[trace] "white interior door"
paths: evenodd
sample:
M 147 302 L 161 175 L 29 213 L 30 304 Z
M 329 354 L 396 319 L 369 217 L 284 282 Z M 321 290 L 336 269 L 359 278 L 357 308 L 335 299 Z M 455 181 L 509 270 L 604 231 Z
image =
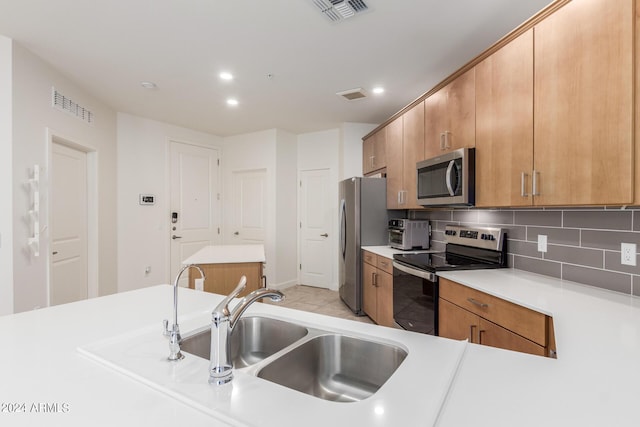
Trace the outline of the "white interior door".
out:
M 209 148 L 171 141 L 170 145 L 171 155 L 171 210 L 169 219 L 170 223 L 171 255 L 171 281 L 176 276 L 184 260 L 205 246 L 219 243 L 219 230 L 218 153 L 216 149 Z M 186 287 L 188 277 L 182 277 L 180 285 Z
M 233 244 L 256 244 L 260 243 L 264 244 L 266 226 L 267 192 L 267 181 L 266 170 L 262 169 L 261 170 L 237 171 L 232 172 L 232 193 L 231 197 L 232 207 L 231 234 L 230 239 Z
M 300 252 L 299 256 L 300 262 L 300 283 L 306 285 L 330 288 L 332 275 L 332 249 L 334 245 L 334 237 L 331 232 L 332 228 L 332 219 L 336 208 L 336 204 L 330 188 L 330 169 L 320 169 L 318 170 L 305 170 L 300 172 L 299 202 L 300 224 L 300 240 L 299 244 Z
M 88 295 L 87 246 L 87 153 L 53 142 L 52 147 L 52 163 L 50 196 L 51 210 L 51 226 L 50 230 L 51 240 L 49 305 L 56 305 L 86 299 Z

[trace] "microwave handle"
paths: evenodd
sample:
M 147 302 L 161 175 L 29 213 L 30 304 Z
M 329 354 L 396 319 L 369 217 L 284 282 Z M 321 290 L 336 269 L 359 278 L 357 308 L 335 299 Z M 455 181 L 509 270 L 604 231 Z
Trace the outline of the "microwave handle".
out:
M 451 160 L 447 168 L 446 175 L 446 185 L 449 192 L 450 196 L 455 196 L 455 192 L 452 186 L 451 177 L 452 172 L 454 167 L 456 167 L 455 162 L 455 160 Z

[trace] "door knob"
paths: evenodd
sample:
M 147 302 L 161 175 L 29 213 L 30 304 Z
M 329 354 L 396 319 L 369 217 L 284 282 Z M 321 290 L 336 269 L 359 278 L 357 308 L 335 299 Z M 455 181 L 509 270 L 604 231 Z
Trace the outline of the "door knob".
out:
M 324 233 L 319 236 L 323 237 L 328 237 L 328 233 Z
M 237 236 L 238 234 L 239 236 L 239 232 L 237 231 L 233 233 L 233 234 Z
M 53 251 L 52 253 L 53 255 L 57 255 L 58 253 L 58 251 Z
M 182 236 L 178 236 L 174 235 L 172 237 L 173 240 L 182 238 Z

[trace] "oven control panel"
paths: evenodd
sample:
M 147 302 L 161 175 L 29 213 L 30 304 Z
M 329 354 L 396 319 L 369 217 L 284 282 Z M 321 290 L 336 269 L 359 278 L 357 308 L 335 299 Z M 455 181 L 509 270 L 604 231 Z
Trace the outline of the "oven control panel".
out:
M 449 243 L 501 251 L 505 232 L 503 229 L 495 227 L 474 227 L 451 225 L 447 225 L 445 231 L 445 241 Z

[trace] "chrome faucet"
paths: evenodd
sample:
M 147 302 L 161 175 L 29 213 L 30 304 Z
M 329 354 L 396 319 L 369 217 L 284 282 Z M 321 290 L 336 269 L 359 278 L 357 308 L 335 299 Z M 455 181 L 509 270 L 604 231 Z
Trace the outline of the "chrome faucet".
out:
M 231 381 L 233 377 L 233 363 L 231 358 L 230 345 L 230 335 L 238 320 L 249 306 L 254 302 L 261 298 L 270 297 L 272 301 L 278 302 L 284 300 L 285 296 L 281 292 L 264 288 L 257 289 L 246 296 L 230 311 L 228 306 L 232 299 L 236 297 L 246 286 L 246 277 L 242 276 L 237 286 L 212 312 L 211 341 L 209 375 L 209 384 L 223 385 Z
M 179 272 L 176 277 L 173 285 L 174 289 L 173 318 L 173 323 L 170 329 L 167 320 L 163 320 L 164 335 L 169 337 L 169 343 L 170 353 L 167 360 L 174 361 L 180 360 L 184 357 L 180 350 L 180 343 L 181 337 L 177 317 L 177 312 L 178 302 L 177 304 L 178 286 L 179 280 L 184 271 L 192 267 L 198 270 L 202 279 L 205 279 L 205 275 L 201 268 L 194 264 L 190 264 L 183 267 Z

